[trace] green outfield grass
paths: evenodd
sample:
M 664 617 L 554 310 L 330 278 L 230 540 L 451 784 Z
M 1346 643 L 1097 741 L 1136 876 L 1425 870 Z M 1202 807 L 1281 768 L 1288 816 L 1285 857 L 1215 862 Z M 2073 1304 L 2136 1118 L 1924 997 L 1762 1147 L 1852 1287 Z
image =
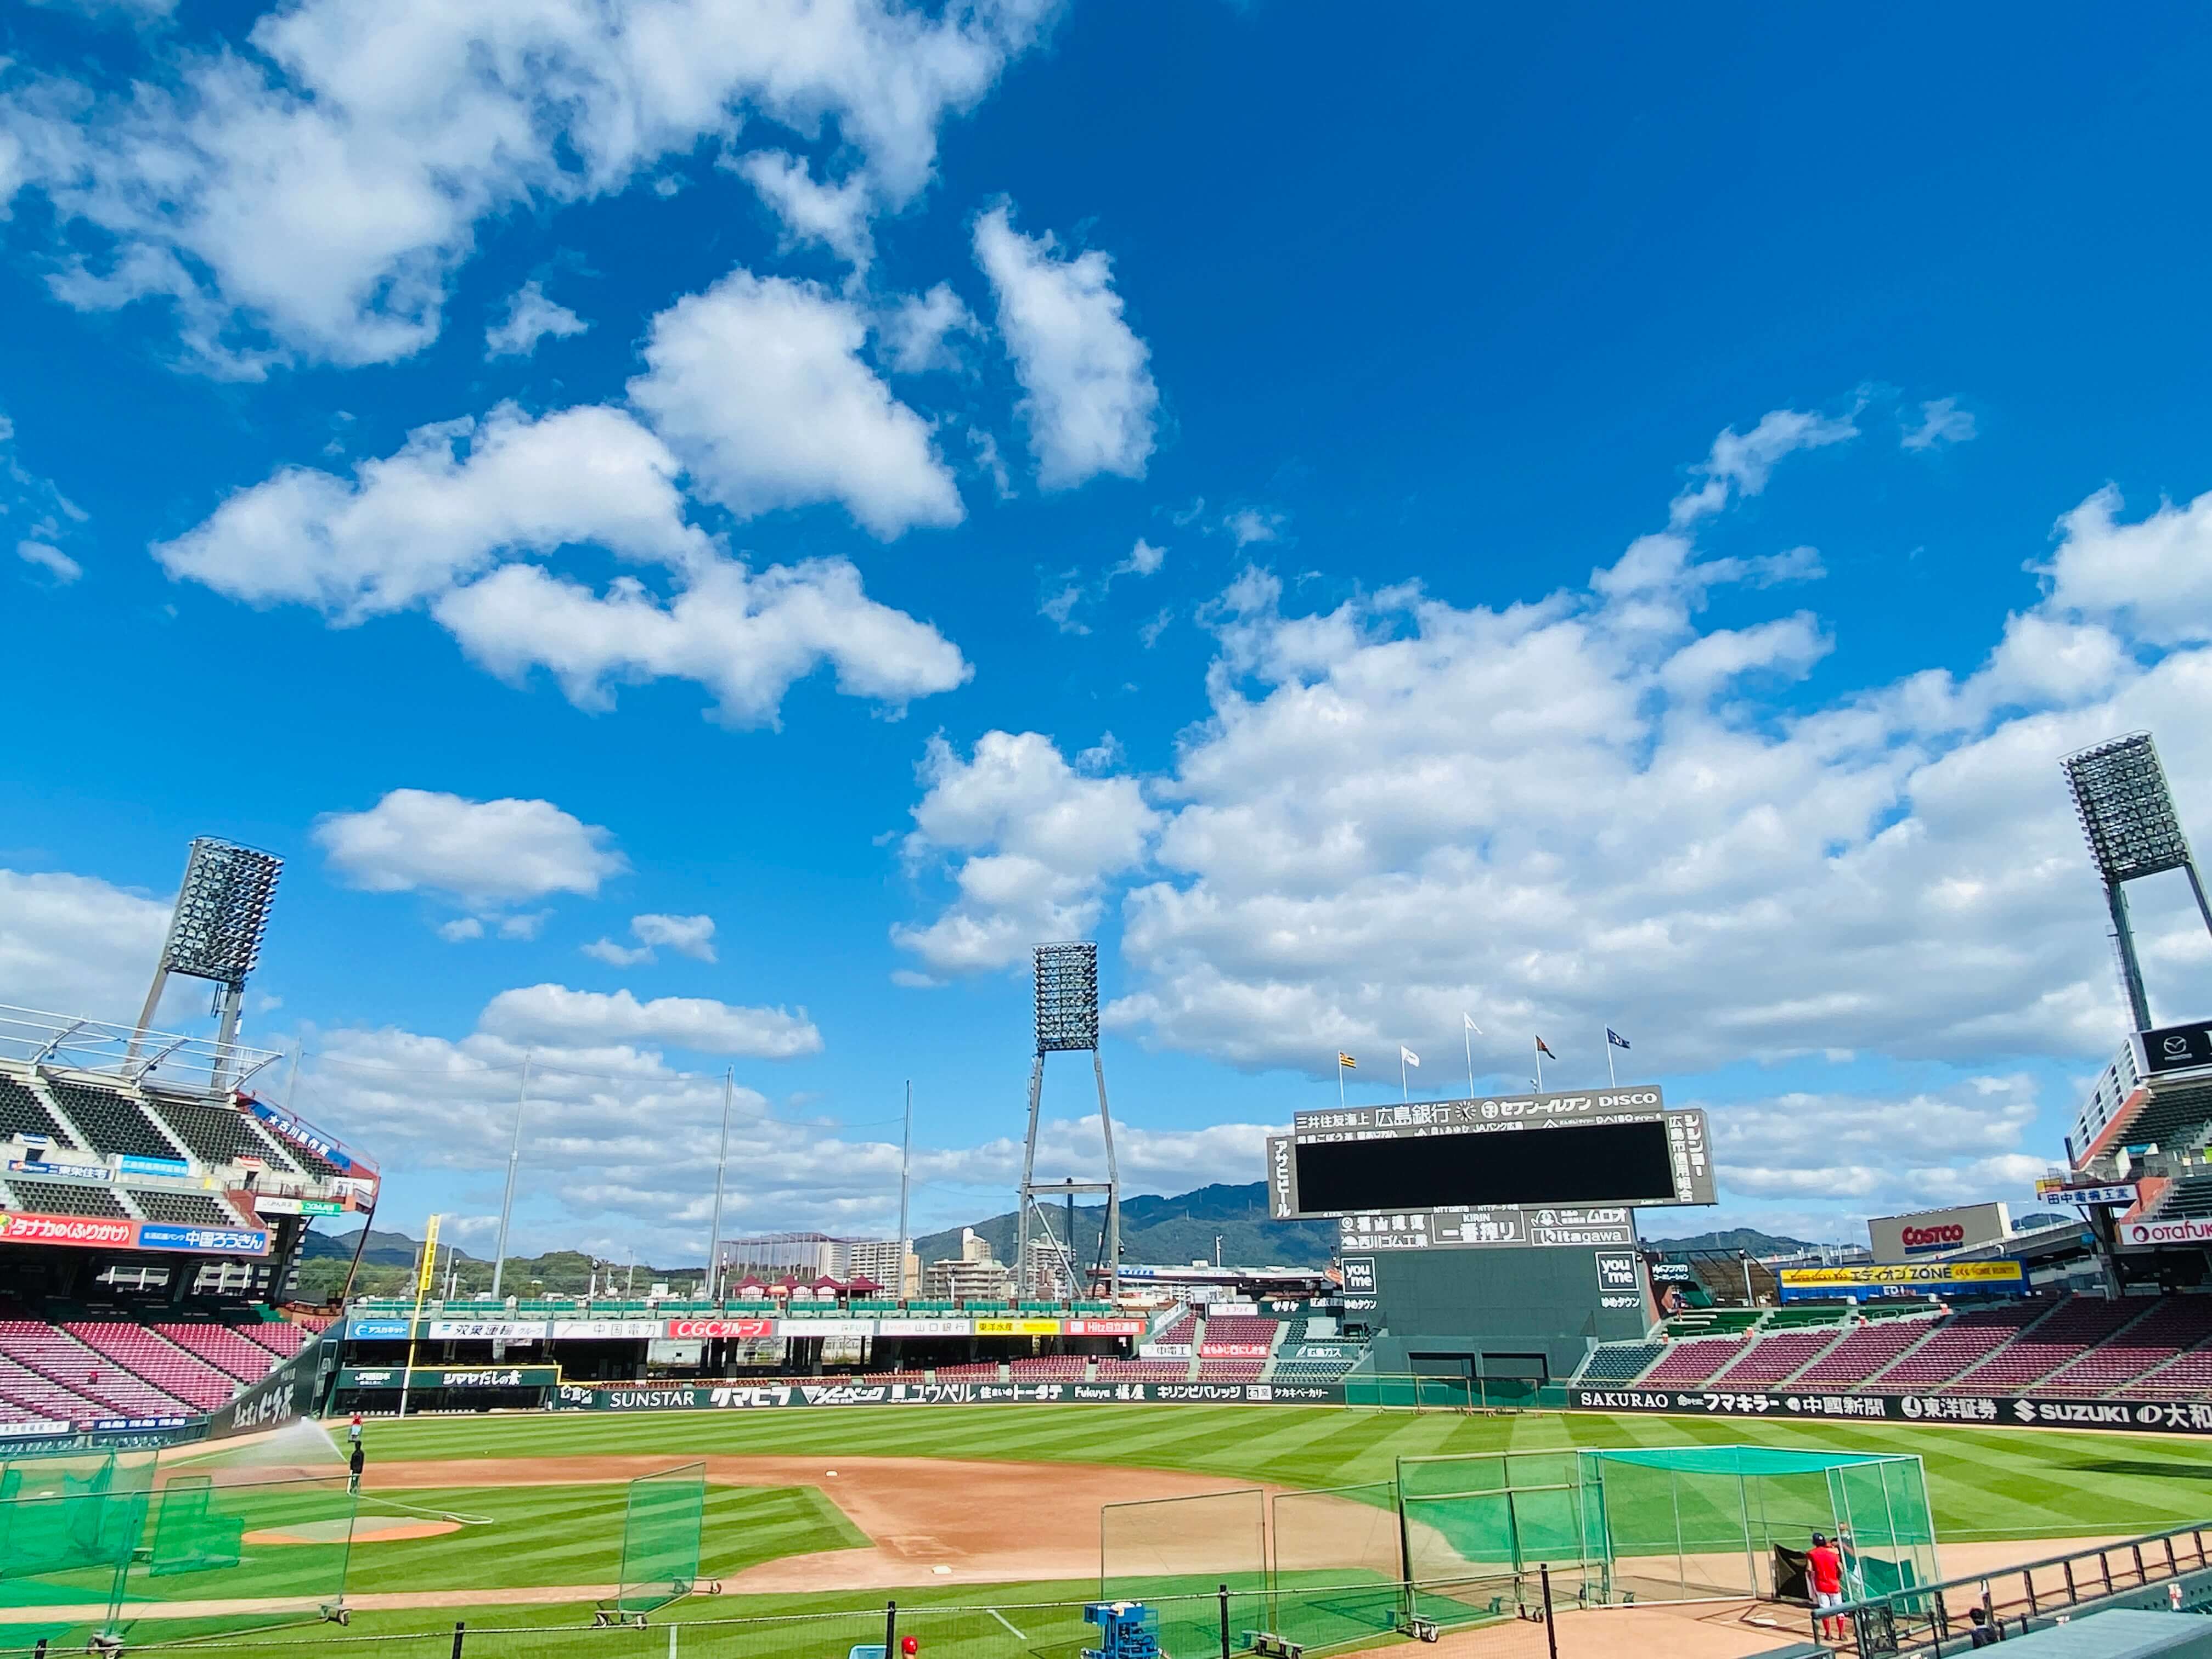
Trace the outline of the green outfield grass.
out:
M 368 1425 L 370 1462 L 492 1457 L 542 1461 L 556 1482 L 562 1457 L 627 1454 L 678 1461 L 712 1455 L 873 1455 L 1082 1462 L 1172 1468 L 1285 1487 L 1324 1488 L 1390 1478 L 1398 1456 L 1603 1447 L 1731 1443 L 1913 1454 L 1923 1458 L 1940 1539 L 2042 1538 L 2146 1532 L 2212 1517 L 2212 1442 L 2019 1430 L 1543 1413 L 1484 1418 L 1276 1407 L 1097 1404 L 432 1419 Z M 724 1626 L 711 1636 L 716 1650 L 750 1659 L 840 1659 L 852 1644 L 880 1639 L 881 1591 L 694 1597 L 663 1610 L 650 1632 L 588 1632 L 588 1603 L 356 1613 L 347 1632 L 323 1626 L 265 1631 L 229 1642 L 308 1644 L 337 1659 L 356 1640 L 363 1659 L 446 1659 L 454 1620 L 468 1621 L 468 1659 L 666 1659 L 665 1625 L 763 1620 L 788 1622 Z M 354 1553 L 349 1593 L 597 1583 L 615 1578 L 625 1487 L 599 1482 L 533 1487 L 369 1489 L 365 1513 L 397 1504 L 483 1517 L 456 1534 L 362 1545 Z M 1095 1581 L 997 1585 L 926 1583 L 895 1592 L 927 1659 L 998 1659 L 1020 1628 L 1019 1649 L 1040 1659 L 1071 1659 L 1089 1634 L 1073 1605 L 1097 1594 Z M 702 1572 L 726 1577 L 758 1560 L 865 1545 L 866 1541 L 816 1487 L 710 1487 Z M 1239 1601 L 1239 1620 L 1267 1616 Z M 136 1635 L 176 1634 L 148 1623 Z M 363 1641 L 406 1633 L 414 1642 Z
M 931 1407 L 617 1415 L 551 1415 L 372 1424 L 374 1458 L 544 1457 L 610 1454 L 896 1455 L 1123 1464 L 1214 1473 L 1226 1479 L 1315 1489 L 1391 1478 L 1398 1456 L 1605 1447 L 1740 1443 L 1919 1455 L 1923 1460 L 1940 1538 L 2005 1538 L 2146 1532 L 2212 1516 L 2212 1440 L 2004 1429 L 1542 1413 L 1494 1417 L 1353 1412 L 1276 1407 L 1102 1405 Z

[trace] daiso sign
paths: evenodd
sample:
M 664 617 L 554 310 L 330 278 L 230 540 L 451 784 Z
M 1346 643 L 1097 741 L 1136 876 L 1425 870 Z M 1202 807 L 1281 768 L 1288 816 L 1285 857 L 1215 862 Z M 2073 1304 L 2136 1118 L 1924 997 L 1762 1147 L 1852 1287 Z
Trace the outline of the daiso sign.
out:
M 1869 1227 L 1875 1262 L 1893 1265 L 2003 1241 L 2011 1232 L 2008 1207 L 1999 1202 L 1869 1219 Z

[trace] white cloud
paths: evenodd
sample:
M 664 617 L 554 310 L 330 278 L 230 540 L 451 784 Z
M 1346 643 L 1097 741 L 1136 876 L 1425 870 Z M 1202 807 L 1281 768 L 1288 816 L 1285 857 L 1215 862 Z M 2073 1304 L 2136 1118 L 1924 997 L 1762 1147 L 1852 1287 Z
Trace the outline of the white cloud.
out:
M 602 994 L 547 983 L 502 992 L 486 1006 L 478 1022 L 481 1031 L 514 1042 L 540 1040 L 570 1047 L 599 1048 L 640 1042 L 664 1043 L 702 1053 L 775 1060 L 820 1052 L 821 1035 L 802 1010 L 795 1015 L 784 1009 L 737 1006 L 708 999 L 667 997 L 641 1002 L 628 990 Z
M 532 419 L 504 404 L 485 417 L 417 428 L 398 455 L 360 465 L 353 479 L 296 467 L 233 495 L 202 526 L 153 550 L 167 569 L 253 604 L 312 604 L 342 625 L 422 604 L 477 661 L 512 680 L 543 665 L 579 708 L 610 708 L 614 684 L 672 677 L 699 683 L 717 698 L 719 717 L 734 725 L 771 723 L 788 687 L 828 663 L 841 690 L 892 707 L 962 684 L 970 672 L 960 652 L 932 627 L 866 599 L 853 565 L 833 558 L 752 572 L 684 520 L 675 456 L 623 410 L 588 406 Z M 507 554 L 549 555 L 585 543 L 670 572 L 665 598 L 634 576 L 617 577 L 599 592 L 534 563 L 499 563 Z
M 632 917 L 631 928 L 633 934 L 648 945 L 664 947 L 703 963 L 713 963 L 717 960 L 713 941 L 717 928 L 713 917 L 703 915 L 683 915 L 646 914 Z
M 544 337 L 572 337 L 587 331 L 590 325 L 568 308 L 547 297 L 539 281 L 532 280 L 510 297 L 504 315 L 487 330 L 486 341 L 488 358 L 531 355 Z
M 953 853 L 953 902 L 896 935 L 934 974 L 1003 966 L 1032 940 L 1082 932 L 1117 901 L 1127 994 L 1107 1010 L 1110 1025 L 1153 1043 L 1251 1067 L 1316 1067 L 1329 1052 L 1459 1032 L 1462 1008 L 1487 1029 L 1480 1067 L 1515 1077 L 1528 1033 L 1631 1029 L 1640 1060 L 1663 1073 L 1840 1050 L 1893 1060 L 2104 1057 L 2121 1032 L 2097 892 L 2056 763 L 2070 748 L 2140 726 L 2158 731 L 2186 822 L 2212 819 L 2212 649 L 2199 649 L 2212 597 L 2197 590 L 2212 497 L 2123 526 L 2103 495 L 2068 516 L 2045 603 L 2011 618 L 1980 668 L 1807 691 L 1794 686 L 1843 630 L 1794 608 L 1710 628 L 1697 615 L 1715 583 L 1737 584 L 1739 610 L 1770 585 L 1818 573 L 1810 549 L 1745 559 L 1701 560 L 1688 527 L 1641 538 L 1584 587 L 1498 608 L 1447 605 L 1409 583 L 1305 611 L 1272 575 L 1249 571 L 1201 614 L 1217 647 L 1205 681 L 1209 718 L 1183 731 L 1170 769 L 1081 781 L 1125 784 L 1132 811 L 1078 811 L 1117 832 L 1109 849 L 1044 860 L 1030 840 L 1068 810 L 1052 745 L 1036 734 L 985 733 L 972 769 L 933 746 L 908 863 Z M 2147 950 L 2172 962 L 2159 995 L 2182 1009 L 2212 996 L 2212 961 L 2191 906 L 2144 896 L 2136 912 Z M 1774 458 L 1825 428 L 1770 416 L 1748 440 L 1724 434 L 1710 471 L 1732 490 L 1765 487 Z M 1602 1074 L 1602 1049 L 1553 1037 L 1569 1076 Z M 995 755 L 1024 787 L 982 787 Z M 993 810 L 950 813 L 957 786 Z
M 432 612 L 474 659 L 500 675 L 519 680 L 533 666 L 545 667 L 579 708 L 600 711 L 613 706 L 612 684 L 671 678 L 696 681 L 717 698 L 717 717 L 731 726 L 774 725 L 781 698 L 793 684 L 828 664 L 839 690 L 902 710 L 912 699 L 957 687 L 973 672 L 957 648 L 930 625 L 866 598 L 857 568 L 843 560 L 824 559 L 757 572 L 719 557 L 689 572 L 685 585 L 665 604 L 633 578 L 617 579 L 603 596 L 531 565 L 509 565 L 438 600 Z
M 839 501 L 872 534 L 887 540 L 914 526 L 956 525 L 963 514 L 952 477 L 936 452 L 927 422 L 895 398 L 860 357 L 868 328 L 860 308 L 812 284 L 738 270 L 702 294 L 688 296 L 656 317 L 644 353 L 648 372 L 629 383 L 629 397 L 684 462 L 696 489 L 743 517 L 825 501 Z
M 933 973 L 1005 967 L 1038 939 L 1083 936 L 1100 915 L 1103 883 L 1139 862 L 1156 817 L 1133 779 L 1085 776 L 1070 766 L 1050 739 L 1040 733 L 988 732 L 964 759 L 940 738 L 932 739 L 918 773 L 928 791 L 913 811 L 916 827 L 904 840 L 905 856 L 917 871 L 951 858 L 955 900 L 927 927 L 894 928 L 894 942 L 919 956 Z
M 547 0 L 487 9 L 420 0 L 304 0 L 254 22 L 244 40 L 163 49 L 134 68 L 127 91 L 99 89 L 58 75 L 32 78 L 0 98 L 0 129 L 21 151 L 20 173 L 54 208 L 58 293 L 73 305 L 104 309 L 154 298 L 173 311 L 187 353 L 218 372 L 250 375 L 294 353 L 345 364 L 391 361 L 435 337 L 453 273 L 472 252 L 478 222 L 525 206 L 551 207 L 614 191 L 712 137 L 727 140 L 754 117 L 842 140 L 885 207 L 908 203 L 932 177 L 938 123 L 976 101 L 1037 32 L 1043 0 L 989 0 L 937 17 L 883 0 L 814 6 L 787 0 Z
M 1711 1113 L 1715 1161 L 1727 1204 L 1748 1200 L 1844 1200 L 1856 1214 L 1890 1212 L 2008 1195 L 2016 1204 L 2028 1198 L 2048 1162 L 2020 1151 L 2037 1117 L 2037 1090 L 2025 1075 L 1978 1076 L 1949 1087 L 1893 1094 L 1793 1092 L 1763 1100 L 1707 1105 Z
M 603 881 L 629 868 L 605 829 L 585 823 L 547 800 L 509 799 L 476 801 L 449 794 L 403 787 L 391 791 L 367 811 L 325 815 L 312 832 L 335 872 L 350 886 L 377 892 L 434 891 L 473 906 L 520 901 L 562 891 L 594 897 Z
M 1154 575 L 1163 568 L 1166 550 L 1150 544 L 1140 538 L 1135 542 L 1129 555 L 1109 571 L 1106 580 L 1107 584 L 1121 575 L 1131 574 L 1142 578 Z
M 37 541 L 26 539 L 18 543 L 15 549 L 18 558 L 34 568 L 46 571 L 57 585 L 68 585 L 80 580 L 83 570 L 77 562 L 58 550 Z
M 975 252 L 996 295 L 999 325 L 1025 395 L 1021 405 L 1043 489 L 1066 489 L 1102 473 L 1140 477 L 1154 447 L 1158 394 L 1148 368 L 1149 349 L 1126 323 L 1123 300 L 1114 289 L 1109 256 L 1095 249 L 1062 258 L 1052 234 L 1030 238 L 1012 228 L 1009 210 L 1002 205 L 979 217 L 974 228 Z
M 1692 470 L 1704 482 L 1684 489 L 1670 508 L 1670 525 L 1677 530 L 1721 510 L 1732 499 L 1761 495 L 1776 463 L 1794 452 L 1844 442 L 1858 435 L 1854 416 L 1828 417 L 1799 410 L 1778 410 L 1768 412 L 1748 434 L 1727 428 L 1715 439 L 1708 459 Z
M 1250 545 L 1279 540 L 1282 526 L 1286 522 L 1286 514 L 1248 507 L 1232 512 L 1224 520 L 1224 526 L 1239 550 Z
M 1958 410 L 1956 398 L 1949 398 L 1922 403 L 1920 406 L 1920 424 L 1904 432 L 1899 441 L 1906 451 L 1926 451 L 1952 444 L 1971 441 L 1978 435 L 1976 418 L 1971 412 Z
M 874 258 L 869 223 L 872 210 L 871 192 L 866 174 L 855 173 L 836 186 L 816 181 L 807 161 L 781 151 L 760 151 L 749 154 L 727 163 L 753 186 L 784 226 L 787 246 L 818 242 L 854 268 L 856 275 L 865 273 Z
M 67 586 L 82 578 L 82 566 L 59 544 L 76 538 L 89 515 L 64 495 L 53 482 L 27 469 L 15 448 L 14 423 L 0 414 L 0 544 L 12 538 L 18 559 L 43 573 L 53 586 Z M 0 135 L 0 187 L 6 182 L 8 158 L 4 135 Z M 0 190 L 0 220 L 6 218 L 4 190 Z
M 549 553 L 572 543 L 599 544 L 626 558 L 686 567 L 708 558 L 711 543 L 684 520 L 676 461 L 660 442 L 620 410 L 591 405 L 533 418 L 505 404 L 479 421 L 467 418 L 417 428 L 396 455 L 359 464 L 353 480 L 296 466 L 233 495 L 201 526 L 152 550 L 167 571 L 258 605 L 289 601 L 314 605 L 343 623 L 420 603 L 488 568 L 502 552 Z
M 464 916 L 452 919 L 438 925 L 435 930 L 440 937 L 447 942 L 458 944 L 481 939 L 484 935 L 485 928 L 482 920 L 475 916 Z
M 2150 516 L 2126 525 L 2117 520 L 2122 497 L 2109 485 L 2094 494 L 2059 520 L 2060 542 L 2048 565 L 2036 568 L 2051 580 L 2051 605 L 2057 610 L 2124 625 L 2128 630 L 2159 646 L 2212 640 L 2212 490 L 2180 507 L 2164 501 Z
M 135 1024 L 166 933 L 172 905 L 90 877 L 61 872 L 42 873 L 0 869 L 0 1003 L 49 1012 Z
M 717 960 L 712 940 L 716 930 L 713 918 L 704 915 L 684 916 L 647 913 L 632 917 L 629 933 L 641 942 L 636 947 L 626 947 L 604 938 L 581 947 L 583 953 L 615 967 L 630 967 L 655 960 L 655 947 L 664 947 L 708 964 Z
M 979 334 L 981 326 L 947 283 L 939 283 L 922 295 L 904 295 L 878 319 L 877 325 L 889 366 L 896 373 L 911 374 L 931 371 L 957 369 L 961 364 L 950 343 L 953 334 Z M 988 433 L 974 433 L 976 439 L 996 447 Z
M 138 23 L 155 21 L 168 16 L 174 9 L 176 0 L 32 0 L 32 3 L 56 9 L 78 11 L 98 21 L 116 20 Z

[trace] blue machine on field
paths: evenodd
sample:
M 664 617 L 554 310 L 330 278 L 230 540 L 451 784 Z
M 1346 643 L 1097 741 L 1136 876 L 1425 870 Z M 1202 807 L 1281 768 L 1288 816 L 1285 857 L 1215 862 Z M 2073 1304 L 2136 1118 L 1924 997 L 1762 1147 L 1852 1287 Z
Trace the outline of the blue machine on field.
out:
M 1102 1630 L 1098 1647 L 1082 1649 L 1082 1659 L 1161 1659 L 1158 1636 L 1158 1615 L 1139 1601 L 1091 1602 L 1084 1607 L 1084 1620 Z

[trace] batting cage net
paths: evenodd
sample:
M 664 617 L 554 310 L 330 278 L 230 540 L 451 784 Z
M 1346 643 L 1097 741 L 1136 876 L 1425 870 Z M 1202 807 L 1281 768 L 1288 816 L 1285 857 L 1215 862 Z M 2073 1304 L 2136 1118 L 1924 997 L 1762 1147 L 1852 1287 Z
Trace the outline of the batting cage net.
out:
M 1272 1498 L 1270 1536 L 1274 1633 L 1307 1648 L 1319 1648 L 1372 1639 L 1397 1629 L 1404 1614 L 1401 1531 L 1395 1482 L 1387 1481 L 1331 1489 L 1280 1492 Z
M 702 1462 L 634 1479 L 629 1486 L 626 1504 L 617 1595 L 612 1605 L 602 1604 L 600 1622 L 640 1623 L 652 1612 L 691 1593 L 699 1579 L 706 1500 L 706 1465 Z
M 1549 1568 L 1554 1597 L 1589 1602 L 1737 1596 L 1771 1599 L 1802 1595 L 1802 1555 L 1817 1531 L 1837 1541 L 1851 1592 L 1879 1595 L 1933 1581 L 1937 1566 L 1923 1473 L 1917 1457 L 1721 1446 L 1401 1459 L 1399 1469 L 1411 1603 L 1418 1613 L 1466 1581 L 1505 1577 L 1522 1585 L 1540 1568 Z
M 1101 1600 L 1143 1601 L 1160 1607 L 1159 1647 L 1172 1659 L 1218 1652 L 1221 1611 L 1215 1599 L 1226 1585 L 1231 1631 L 1271 1628 L 1267 1598 L 1267 1494 L 1257 1487 L 1187 1497 L 1109 1504 L 1101 1509 Z

